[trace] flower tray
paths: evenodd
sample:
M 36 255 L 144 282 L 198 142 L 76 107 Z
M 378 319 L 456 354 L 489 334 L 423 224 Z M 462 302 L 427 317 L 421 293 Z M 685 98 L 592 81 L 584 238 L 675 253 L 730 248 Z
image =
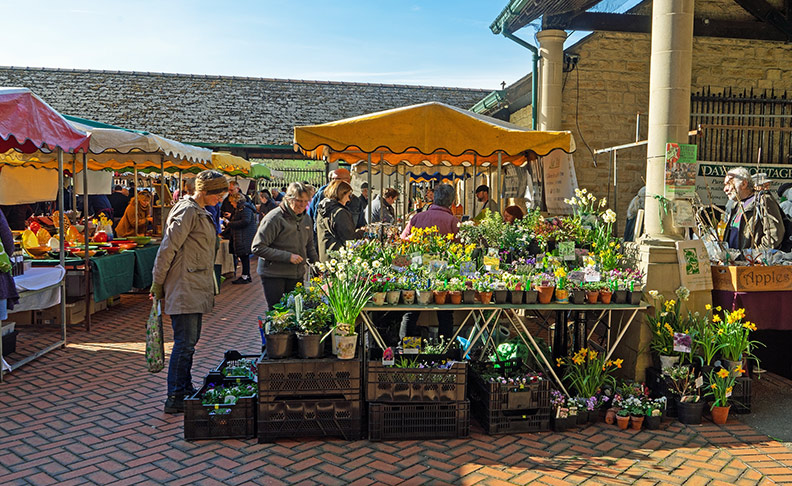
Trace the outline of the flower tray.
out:
M 361 362 L 357 360 L 340 360 L 332 358 L 327 359 L 261 360 L 258 365 L 258 377 L 259 397 L 261 404 L 275 401 L 314 398 L 353 400 L 361 400 Z
M 373 441 L 390 440 L 442 439 L 468 437 L 470 430 L 470 403 L 466 400 L 457 402 L 427 403 L 369 403 L 369 439 Z
M 466 400 L 467 374 L 467 362 L 455 362 L 449 369 L 425 368 L 398 368 L 394 366 L 385 366 L 379 361 L 368 361 L 368 367 L 366 385 L 366 400 L 373 402 L 456 402 Z M 428 362 L 425 358 L 419 357 L 419 362 Z M 406 359 L 414 359 L 407 355 Z
M 210 375 L 217 374 L 221 374 L 224 384 L 228 384 L 235 383 L 240 380 L 244 382 L 253 381 L 255 382 L 257 378 L 255 365 L 251 367 L 248 374 L 236 376 L 225 376 L 222 374 L 225 369 L 229 367 L 236 367 L 242 359 L 251 360 L 255 363 L 260 357 L 259 355 L 243 355 L 237 351 L 233 350 L 230 350 L 225 352 L 223 361 L 213 370 L 210 373 Z
M 480 401 L 471 401 L 473 415 L 488 435 L 548 431 L 550 428 L 550 408 L 538 409 L 514 410 L 495 410 L 487 409 L 484 403 Z
M 290 439 L 296 437 L 324 437 L 333 436 L 340 437 L 346 440 L 361 440 L 361 408 L 362 402 L 358 400 L 338 400 L 318 399 L 316 400 L 289 400 L 265 403 L 260 403 L 258 409 L 258 443 L 272 442 L 278 439 Z
M 184 430 L 184 438 L 189 441 L 211 439 L 244 439 L 256 437 L 256 419 L 255 415 L 257 398 L 255 396 L 251 397 L 239 398 L 236 404 L 230 405 L 222 404 L 217 406 L 213 405 L 203 405 L 200 400 L 209 385 L 204 385 L 194 396 L 185 399 Z
M 550 389 L 548 380 L 542 380 L 522 385 L 495 383 L 484 380 L 474 368 L 470 374 L 470 395 L 471 401 L 480 402 L 489 411 L 523 410 L 528 409 L 549 409 L 550 403 Z

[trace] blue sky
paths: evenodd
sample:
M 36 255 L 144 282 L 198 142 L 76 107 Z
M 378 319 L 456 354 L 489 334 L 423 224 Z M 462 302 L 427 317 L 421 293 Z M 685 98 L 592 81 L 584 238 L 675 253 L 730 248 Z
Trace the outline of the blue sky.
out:
M 511 84 L 529 72 L 530 52 L 504 37 L 492 34 L 488 27 L 506 5 L 508 0 L 409 1 L 389 0 L 350 1 L 276 0 L 246 1 L 129 1 L 106 0 L 100 1 L 0 0 L 3 12 L 14 12 L 13 19 L 7 18 L 0 32 L 3 54 L 0 58 L 1 65 L 38 67 L 161 72 L 441 86 L 499 89 L 501 81 Z M 533 31 L 529 26 L 516 34 L 535 44 Z

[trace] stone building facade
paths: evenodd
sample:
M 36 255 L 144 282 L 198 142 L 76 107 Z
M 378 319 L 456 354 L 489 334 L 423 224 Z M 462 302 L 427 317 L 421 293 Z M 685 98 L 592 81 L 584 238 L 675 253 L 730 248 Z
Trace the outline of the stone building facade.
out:
M 180 141 L 216 144 L 239 144 L 288 145 L 292 143 L 294 126 L 320 123 L 403 106 L 435 101 L 467 109 L 487 94 L 486 90 L 438 87 L 335 82 L 157 73 L 10 67 L 0 67 L 0 86 L 18 86 L 30 88 L 54 108 L 63 113 L 129 128 L 145 130 Z

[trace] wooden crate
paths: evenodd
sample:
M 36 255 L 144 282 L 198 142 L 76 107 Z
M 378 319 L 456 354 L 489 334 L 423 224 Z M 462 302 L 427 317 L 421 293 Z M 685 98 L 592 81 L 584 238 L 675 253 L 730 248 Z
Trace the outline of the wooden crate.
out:
M 712 266 L 712 275 L 714 290 L 721 290 L 747 292 L 774 291 L 781 291 L 792 290 L 792 266 Z

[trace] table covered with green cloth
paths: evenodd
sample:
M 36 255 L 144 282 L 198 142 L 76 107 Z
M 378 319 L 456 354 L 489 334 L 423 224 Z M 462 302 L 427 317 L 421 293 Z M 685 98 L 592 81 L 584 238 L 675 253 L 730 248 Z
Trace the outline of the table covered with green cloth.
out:
M 132 289 L 135 264 L 135 253 L 131 251 L 126 251 L 117 254 L 91 258 L 92 277 L 94 301 L 98 302 L 123 293 L 128 292 Z
M 153 267 L 156 256 L 159 249 L 159 245 L 145 245 L 147 246 L 136 248 L 133 252 L 135 256 L 133 283 L 133 288 L 144 289 L 149 289 L 153 281 L 152 272 Z

